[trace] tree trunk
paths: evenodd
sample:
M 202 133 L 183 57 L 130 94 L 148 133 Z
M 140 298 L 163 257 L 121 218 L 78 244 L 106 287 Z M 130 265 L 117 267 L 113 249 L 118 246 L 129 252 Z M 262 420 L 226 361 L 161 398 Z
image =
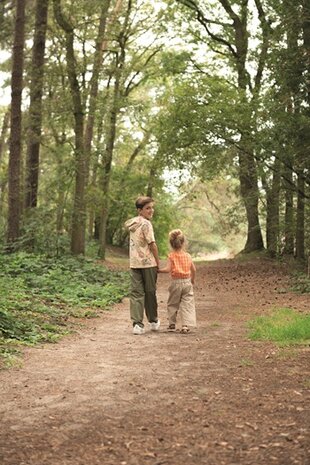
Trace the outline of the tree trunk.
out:
M 9 128 L 10 116 L 10 109 L 8 109 L 4 115 L 3 119 L 2 124 L 0 139 L 0 164 L 1 164 L 3 156 L 4 150 L 5 144 L 6 146 L 6 141 L 7 133 Z
M 280 216 L 279 214 L 280 192 L 281 180 L 280 163 L 280 159 L 276 157 L 273 166 L 273 173 L 272 184 L 271 188 L 267 190 L 267 207 L 266 230 L 266 238 L 267 250 L 270 257 L 274 258 L 278 254 L 279 248 L 279 220 Z
M 294 194 L 293 185 L 294 187 L 293 179 L 293 175 L 292 168 L 286 164 L 284 167 L 283 184 L 285 191 L 285 205 L 284 228 L 284 242 L 283 253 L 287 255 L 294 255 Z
M 308 105 L 308 109 L 306 111 L 308 117 L 310 117 L 310 112 L 309 108 L 310 104 L 310 84 L 309 80 L 310 74 L 310 0 L 303 0 L 303 22 L 302 26 L 303 30 L 303 41 L 305 52 L 304 56 L 306 76 L 308 77 L 306 89 L 306 96 Z
M 92 159 L 92 169 L 89 174 L 91 177 L 89 184 L 89 188 L 96 188 L 98 175 L 99 159 L 101 151 L 100 149 L 103 145 L 102 139 L 103 135 L 103 118 L 98 122 L 96 139 L 95 143 L 96 151 Z M 88 207 L 88 235 L 89 239 L 93 238 L 97 240 L 99 239 L 99 231 L 98 227 L 100 223 L 100 217 L 96 219 L 99 215 L 98 212 L 98 204 L 94 202 L 90 202 L 90 204 Z
M 121 68 L 116 69 L 116 75 L 111 109 L 110 114 L 109 130 L 108 130 L 106 147 L 102 163 L 102 184 L 103 202 L 100 219 L 99 242 L 99 248 L 98 255 L 101 259 L 105 259 L 108 215 L 109 213 L 109 187 L 110 183 L 111 169 L 116 131 L 116 123 L 119 110 L 119 92 L 120 82 Z
M 258 205 L 259 193 L 257 181 L 257 172 L 254 154 L 251 144 L 247 142 L 242 134 L 240 145 L 244 148 L 239 154 L 239 171 L 240 191 L 245 206 L 247 221 L 247 238 L 244 250 L 246 253 L 263 249 L 264 247 L 259 218 Z M 240 17 L 233 11 L 232 6 L 227 0 L 219 0 L 225 10 L 231 18 L 233 22 L 234 34 L 234 44 L 236 49 L 234 56 L 237 71 L 240 100 L 246 100 L 246 93 L 249 80 L 246 69 L 246 62 L 248 51 L 248 33 L 247 29 L 248 17 L 248 0 L 243 0 L 240 12 Z M 258 93 L 260 87 L 260 83 L 258 80 L 255 92 Z M 251 133 L 251 120 L 249 124 L 248 132 Z M 259 69 L 260 74 L 263 69 Z M 264 49 L 263 54 L 267 53 Z
M 126 34 L 131 8 L 131 0 L 128 0 L 127 9 L 123 25 L 118 37 L 120 48 L 119 54 L 117 56 L 115 70 L 115 78 L 111 108 L 109 114 L 109 122 L 106 146 L 102 164 L 102 181 L 103 203 L 101 211 L 99 237 L 99 245 L 98 256 L 103 259 L 105 259 L 107 236 L 107 227 L 110 203 L 109 196 L 109 191 L 113 153 L 116 133 L 116 123 L 120 107 L 119 103 L 121 82 L 125 60 L 125 50 L 127 38 Z
M 11 124 L 10 141 L 8 177 L 9 186 L 8 199 L 8 228 L 7 235 L 8 251 L 14 251 L 14 244 L 18 239 L 20 235 L 20 203 L 21 199 L 20 192 L 20 178 L 21 156 L 21 133 L 22 113 L 21 109 L 23 82 L 24 52 L 25 27 L 25 0 L 16 0 L 16 14 L 14 38 L 12 68 L 11 90 L 12 94 L 11 103 Z
M 36 5 L 36 14 L 34 38 L 32 53 L 32 60 L 30 92 L 29 120 L 26 165 L 25 206 L 26 210 L 37 206 L 38 185 L 39 173 L 39 158 L 42 118 L 42 97 L 43 89 L 44 67 L 45 44 L 46 36 L 48 9 L 48 0 L 37 0 Z
M 91 203 L 88 209 L 88 238 L 90 239 L 95 238 L 94 235 L 94 231 L 96 212 L 96 207 L 93 205 Z M 97 180 L 98 162 L 98 154 L 96 154 L 96 158 L 94 164 L 91 174 L 91 178 L 89 183 L 89 187 L 96 186 Z
M 84 146 L 84 114 L 80 89 L 76 69 L 76 64 L 74 50 L 74 32 L 73 28 L 66 19 L 62 13 L 60 0 L 54 0 L 54 11 L 55 17 L 60 27 L 65 31 L 66 41 L 66 50 L 67 70 L 73 106 L 74 118 L 75 123 L 74 127 L 75 139 L 75 183 L 74 202 L 72 218 L 71 237 L 71 252 L 76 255 L 85 253 L 85 236 L 86 216 L 85 193 L 86 165 Z
M 154 196 L 153 195 L 154 179 L 156 174 L 156 170 L 153 164 L 150 169 L 148 183 L 146 191 L 146 196 L 150 197 Z
M 297 184 L 297 203 L 296 226 L 296 259 L 305 259 L 305 199 L 304 195 L 305 187 L 304 174 L 302 170 L 298 173 Z
M 295 253 L 297 258 L 304 258 L 304 177 L 303 161 L 304 149 L 302 142 L 302 137 L 303 129 L 300 116 L 302 109 L 301 105 L 302 95 L 303 65 L 299 49 L 299 39 L 301 31 L 300 14 L 297 8 L 288 0 L 284 1 L 285 12 L 288 18 L 286 59 L 287 61 L 286 84 L 289 92 L 287 110 L 294 118 L 294 125 L 292 128 L 291 140 L 294 157 L 292 165 L 297 173 L 297 200 L 295 241 Z
M 256 167 L 254 157 L 251 151 L 243 152 L 239 152 L 239 169 L 240 191 L 245 207 L 247 219 L 247 226 L 248 226 L 246 243 L 244 248 L 244 252 L 248 253 L 253 251 L 262 250 L 264 247 L 260 224 L 259 222 L 258 205 L 259 195 L 258 191 Z
M 8 144 L 7 137 L 9 128 L 10 116 L 10 107 L 5 114 L 4 113 L 0 138 L 0 168 L 3 157 L 4 152 L 6 148 L 7 142 Z M 4 200 L 7 183 L 7 176 L 5 176 L 2 180 L 2 182 L 0 179 L 0 214 L 4 213 L 3 212 Z
M 88 184 L 90 156 L 91 152 L 91 146 L 93 138 L 94 123 L 97 104 L 99 77 L 103 59 L 103 53 L 106 47 L 105 36 L 106 27 L 108 11 L 112 0 L 104 0 L 103 4 L 101 8 L 101 13 L 98 34 L 96 42 L 96 50 L 94 60 L 92 76 L 90 82 L 90 93 L 88 115 L 85 131 L 84 141 L 86 165 L 86 185 Z

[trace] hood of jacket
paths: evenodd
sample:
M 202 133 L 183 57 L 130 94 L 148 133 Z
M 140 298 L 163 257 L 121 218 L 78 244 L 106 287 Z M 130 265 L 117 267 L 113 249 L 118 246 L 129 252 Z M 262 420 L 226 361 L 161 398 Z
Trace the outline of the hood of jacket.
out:
M 132 218 L 126 221 L 125 223 L 125 227 L 129 229 L 129 231 L 134 232 L 141 226 L 143 219 L 141 216 L 137 216 L 137 217 Z

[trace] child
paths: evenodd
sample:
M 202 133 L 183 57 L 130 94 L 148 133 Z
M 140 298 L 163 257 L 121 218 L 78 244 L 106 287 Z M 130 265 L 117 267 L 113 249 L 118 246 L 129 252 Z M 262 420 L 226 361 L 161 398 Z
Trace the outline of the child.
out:
M 173 332 L 176 328 L 177 315 L 179 311 L 182 329 L 180 333 L 187 333 L 190 331 L 189 326 L 196 326 L 196 315 L 193 288 L 195 280 L 196 270 L 195 266 L 189 253 L 185 252 L 184 248 L 185 244 L 185 237 L 181 230 L 177 229 L 169 232 L 169 241 L 173 250 L 168 256 L 168 262 L 166 267 L 158 270 L 161 272 L 170 272 L 172 280 L 169 289 L 169 294 L 167 306 L 169 323 L 168 330 Z
M 160 321 L 158 318 L 158 307 L 156 293 L 157 274 L 159 265 L 159 260 L 158 251 L 151 222 L 154 211 L 154 202 L 152 198 L 143 196 L 136 199 L 137 216 L 127 221 L 125 225 L 128 229 L 130 233 L 130 270 L 131 282 L 130 305 L 130 314 L 133 327 L 133 334 L 140 335 L 144 333 L 144 323 L 143 325 L 144 310 L 152 331 L 158 331 L 160 327 Z

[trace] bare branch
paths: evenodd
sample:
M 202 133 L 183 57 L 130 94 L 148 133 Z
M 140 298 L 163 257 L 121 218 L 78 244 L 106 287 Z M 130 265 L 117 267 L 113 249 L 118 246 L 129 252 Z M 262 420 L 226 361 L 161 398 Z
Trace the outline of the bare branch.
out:
M 147 58 L 144 64 L 142 65 L 141 69 L 137 70 L 130 79 L 125 89 L 124 94 L 126 96 L 130 95 L 129 94 L 133 89 L 137 87 L 143 82 L 144 78 L 140 79 L 141 80 L 135 83 L 134 82 L 135 78 L 139 75 L 144 68 L 146 68 L 150 61 L 153 59 L 156 54 L 160 52 L 161 48 L 161 47 L 152 52 Z
M 235 50 L 231 44 L 226 40 L 221 37 L 217 36 L 216 34 L 212 33 L 208 26 L 211 22 L 211 21 L 207 19 L 194 0 L 175 0 L 179 3 L 182 4 L 190 9 L 195 12 L 197 16 L 196 18 L 198 21 L 204 28 L 209 36 L 214 40 L 220 43 L 228 48 L 233 56 L 236 58 L 237 54 Z M 229 26 L 233 26 L 230 23 Z

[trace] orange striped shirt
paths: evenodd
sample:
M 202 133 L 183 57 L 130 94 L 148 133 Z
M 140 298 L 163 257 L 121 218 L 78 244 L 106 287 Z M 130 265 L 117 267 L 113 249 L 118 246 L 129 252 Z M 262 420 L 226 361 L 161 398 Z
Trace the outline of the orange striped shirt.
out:
M 169 254 L 168 257 L 170 261 L 171 267 L 170 273 L 172 278 L 177 279 L 185 279 L 191 277 L 191 271 L 192 259 L 189 253 L 182 251 L 174 251 Z

